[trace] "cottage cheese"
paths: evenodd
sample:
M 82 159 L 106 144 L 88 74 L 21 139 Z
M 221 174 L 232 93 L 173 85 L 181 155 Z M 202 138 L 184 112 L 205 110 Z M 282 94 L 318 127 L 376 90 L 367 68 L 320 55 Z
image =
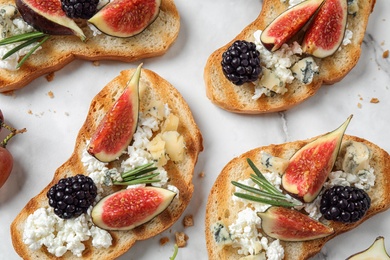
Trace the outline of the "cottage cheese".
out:
M 84 214 L 74 219 L 63 220 L 55 215 L 52 208 L 39 208 L 32 214 L 28 216 L 23 233 L 23 242 L 28 245 L 31 250 L 39 250 L 43 245 L 47 247 L 48 252 L 59 258 L 69 250 L 76 256 L 81 257 L 85 247 L 82 242 L 92 238 L 92 244 L 97 248 L 108 248 L 112 242 L 112 238 L 108 232 L 93 225 L 89 209 L 89 214 Z

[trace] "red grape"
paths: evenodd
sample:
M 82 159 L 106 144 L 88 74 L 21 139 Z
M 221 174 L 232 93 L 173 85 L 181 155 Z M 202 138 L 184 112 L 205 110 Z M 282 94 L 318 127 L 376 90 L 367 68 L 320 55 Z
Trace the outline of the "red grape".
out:
M 1 130 L 3 126 L 2 127 L 4 120 L 4 118 L 1 109 L 0 112 L 0 133 L 1 131 Z
M 25 132 L 26 130 L 25 128 L 20 130 L 18 130 L 4 123 L 4 119 L 1 109 L 0 112 L 0 131 L 2 127 L 11 132 L 8 135 L 4 140 L 0 142 L 0 188 L 1 188 L 8 178 L 11 173 L 13 166 L 13 157 L 12 155 L 6 148 L 8 141 L 16 135 Z
M 6 149 L 0 146 L 0 188 L 1 188 L 8 178 L 12 170 L 13 166 L 13 157 L 10 152 Z

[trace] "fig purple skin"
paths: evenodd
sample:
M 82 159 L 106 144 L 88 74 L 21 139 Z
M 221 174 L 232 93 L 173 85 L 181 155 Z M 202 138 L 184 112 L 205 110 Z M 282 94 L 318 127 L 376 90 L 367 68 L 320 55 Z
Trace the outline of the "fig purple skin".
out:
M 35 0 L 16 0 L 15 3 L 24 21 L 33 27 L 37 30 L 47 34 L 54 35 L 74 35 L 78 36 L 82 40 L 87 39 L 82 31 L 72 19 L 68 18 L 61 8 L 61 5 L 59 1 L 51 0 L 45 0 L 41 1 Z M 53 9 L 50 13 L 48 8 L 44 8 L 45 5 Z

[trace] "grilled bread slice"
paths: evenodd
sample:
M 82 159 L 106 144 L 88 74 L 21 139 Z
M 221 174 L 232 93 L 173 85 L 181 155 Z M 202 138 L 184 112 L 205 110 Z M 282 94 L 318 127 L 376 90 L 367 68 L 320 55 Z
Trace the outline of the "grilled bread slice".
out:
M 59 70 L 75 59 L 80 59 L 93 61 L 106 60 L 116 60 L 124 62 L 129 62 L 162 55 L 168 50 L 175 41 L 178 35 L 180 27 L 180 17 L 177 9 L 174 0 L 162 0 L 158 16 L 155 21 L 139 34 L 128 38 L 120 38 L 108 36 L 103 33 L 93 37 L 93 32 L 89 29 L 85 21 L 78 21 L 79 25 L 85 34 L 87 38 L 86 42 L 82 42 L 78 37 L 72 36 L 52 36 L 43 44 L 41 49 L 34 54 L 30 56 L 20 69 L 16 71 L 12 71 L 4 69 L 0 69 L 0 92 L 6 92 L 19 89 L 25 86 L 33 80 L 43 75 Z M 0 5 L 5 4 L 14 4 L 14 0 L 0 0 Z
M 258 30 L 264 30 L 267 25 L 276 17 L 288 8 L 288 1 L 274 0 L 264 0 L 260 14 L 253 22 L 246 27 L 231 41 L 213 52 L 208 59 L 204 69 L 204 78 L 207 97 L 216 105 L 230 112 L 250 114 L 257 114 L 274 112 L 287 110 L 313 96 L 323 84 L 333 84 L 343 79 L 347 74 L 357 63 L 361 53 L 361 47 L 370 14 L 373 10 L 375 4 L 375 0 L 370 0 L 358 1 L 358 8 L 356 13 L 348 15 L 348 20 L 347 29 L 353 32 L 350 44 L 343 46 L 332 55 L 323 59 L 315 58 L 315 62 L 319 67 L 319 73 L 316 75 L 311 83 L 306 85 L 296 79 L 290 84 L 286 85 L 287 91 L 285 94 L 275 94 L 271 96 L 262 96 L 256 100 L 252 99 L 254 92 L 254 86 L 251 82 L 240 86 L 235 85 L 228 80 L 223 73 L 221 63 L 222 59 L 222 55 L 235 40 L 245 40 L 251 42 L 255 42 L 254 33 Z
M 228 245 L 224 247 L 216 243 L 213 229 L 213 225 L 218 222 L 222 223 L 227 227 L 237 219 L 237 213 L 243 209 L 242 203 L 236 202 L 235 204 L 232 198 L 235 188 L 230 182 L 247 179 L 253 172 L 245 159 L 249 158 L 259 167 L 260 171 L 265 172 L 264 168 L 262 168 L 260 151 L 263 151 L 277 157 L 288 159 L 299 149 L 313 139 L 309 140 L 292 142 L 256 148 L 245 153 L 231 160 L 223 169 L 217 178 L 209 194 L 206 210 L 205 226 L 206 240 L 209 259 L 239 259 L 241 256 L 237 253 L 238 249 Z M 314 240 L 302 242 L 291 242 L 279 241 L 284 249 L 284 259 L 288 260 L 291 259 L 297 260 L 308 259 L 318 253 L 327 241 L 342 233 L 346 232 L 354 228 L 376 214 L 386 210 L 390 207 L 390 172 L 389 168 L 390 164 L 390 157 L 388 153 L 376 145 L 364 139 L 352 136 L 344 135 L 343 142 L 351 140 L 363 143 L 372 151 L 372 157 L 369 163 L 373 169 L 376 178 L 374 186 L 370 188 L 367 192 L 371 199 L 371 206 L 364 217 L 356 222 L 348 224 L 320 219 L 320 221 L 334 229 L 334 233 L 326 237 Z
M 91 239 L 84 243 L 86 248 L 83 252 L 81 259 L 114 259 L 126 252 L 139 240 L 144 240 L 154 236 L 169 228 L 181 215 L 189 203 L 193 192 L 192 177 L 199 153 L 203 150 L 202 135 L 195 122 L 189 107 L 181 95 L 172 85 L 155 73 L 146 69 L 142 69 L 139 89 L 140 93 L 140 112 L 147 110 L 152 102 L 160 101 L 168 105 L 172 113 L 179 118 L 178 133 L 184 137 L 185 147 L 183 159 L 178 162 L 169 161 L 164 167 L 168 175 L 168 184 L 174 185 L 180 192 L 166 210 L 149 222 L 129 231 L 109 231 L 114 241 L 108 249 L 92 247 Z M 86 144 L 102 118 L 122 92 L 128 81 L 134 73 L 133 69 L 123 71 L 102 89 L 92 101 L 86 120 L 79 132 L 77 137 L 74 151 L 69 159 L 57 169 L 51 182 L 36 196 L 30 200 L 17 216 L 11 225 L 12 242 L 17 253 L 24 259 L 52 259 L 56 256 L 49 253 L 45 246 L 35 251 L 31 250 L 23 241 L 23 232 L 27 217 L 36 210 L 43 207 L 49 207 L 46 194 L 50 187 L 56 183 L 62 178 L 79 174 L 85 174 L 86 170 L 81 161 L 82 155 L 86 148 Z M 79 259 L 68 250 L 60 259 Z M 119 187 L 108 186 L 103 189 L 106 194 L 111 193 Z M 122 156 L 116 163 L 120 163 Z

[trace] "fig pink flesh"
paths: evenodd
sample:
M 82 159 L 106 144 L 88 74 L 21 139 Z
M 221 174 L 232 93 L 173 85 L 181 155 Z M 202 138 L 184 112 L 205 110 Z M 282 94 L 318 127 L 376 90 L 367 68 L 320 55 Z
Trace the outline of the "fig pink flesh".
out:
M 108 198 L 105 202 L 103 208 L 102 219 L 105 224 L 110 227 L 115 228 L 119 228 L 127 226 L 130 226 L 134 223 L 140 222 L 152 214 L 157 209 L 164 199 L 164 198 L 160 193 L 153 190 L 148 190 L 141 188 L 135 188 L 130 190 L 132 192 L 127 192 L 124 197 L 119 195 Z
M 303 43 L 303 48 L 304 52 L 311 54 L 317 57 L 324 58 L 334 53 L 340 45 L 344 36 L 347 20 L 347 0 L 326 0 L 325 2 L 319 11 L 316 17 L 306 33 Z
M 139 105 L 139 97 L 138 90 L 142 64 L 140 64 L 128 83 L 124 91 L 104 117 L 93 134 L 87 151 L 99 160 L 103 162 L 110 162 L 116 160 L 128 146 L 132 140 L 134 132 L 136 131 L 138 121 Z
M 287 241 L 303 241 L 310 240 L 322 237 L 327 236 L 333 233 L 333 229 L 328 227 L 321 223 L 313 219 L 306 215 L 294 210 L 282 207 L 270 207 L 266 212 L 257 214 L 262 218 L 262 228 L 265 233 L 271 237 L 272 237 Z
M 161 0 L 114 0 L 108 4 L 90 19 L 89 22 L 95 25 L 98 29 L 107 34 L 118 37 L 129 37 L 137 34 L 141 32 L 150 24 L 155 20 L 158 14 L 161 3 Z
M 331 158 L 335 148 L 338 140 L 334 139 L 330 141 L 304 150 L 300 156 L 299 160 L 294 161 L 290 162 L 285 172 L 292 173 L 286 175 L 286 181 L 290 183 L 297 183 L 298 196 L 302 197 L 307 194 L 315 194 L 319 190 L 320 190 L 323 184 L 328 177 L 328 173 L 333 165 L 329 165 L 329 158 Z M 317 173 L 315 175 L 310 173 Z
M 287 10 L 281 14 L 268 25 L 263 32 L 261 36 L 261 40 L 264 46 L 268 48 L 272 48 L 272 52 L 278 49 L 285 43 L 294 36 L 297 32 L 303 28 L 305 24 L 309 21 L 321 5 L 323 2 L 323 0 L 310 0 L 297 5 Z
M 108 154 L 113 154 L 117 153 L 117 146 L 112 145 L 124 146 L 128 141 L 128 136 L 132 135 L 133 127 L 122 127 L 125 126 L 131 126 L 137 123 L 132 116 L 125 117 L 122 115 L 131 115 L 134 109 L 130 96 L 135 94 L 128 87 L 125 91 L 117 101 L 112 108 L 108 113 L 104 119 L 104 123 L 100 124 L 97 132 L 96 139 L 90 142 L 95 143 L 94 148 L 94 153 L 99 153 L 104 150 Z
M 282 185 L 285 190 L 306 202 L 311 202 L 316 198 L 334 165 L 339 151 L 344 133 L 352 117 L 351 115 L 339 128 L 329 133 L 323 135 L 307 144 L 298 150 L 291 159 L 282 177 Z

